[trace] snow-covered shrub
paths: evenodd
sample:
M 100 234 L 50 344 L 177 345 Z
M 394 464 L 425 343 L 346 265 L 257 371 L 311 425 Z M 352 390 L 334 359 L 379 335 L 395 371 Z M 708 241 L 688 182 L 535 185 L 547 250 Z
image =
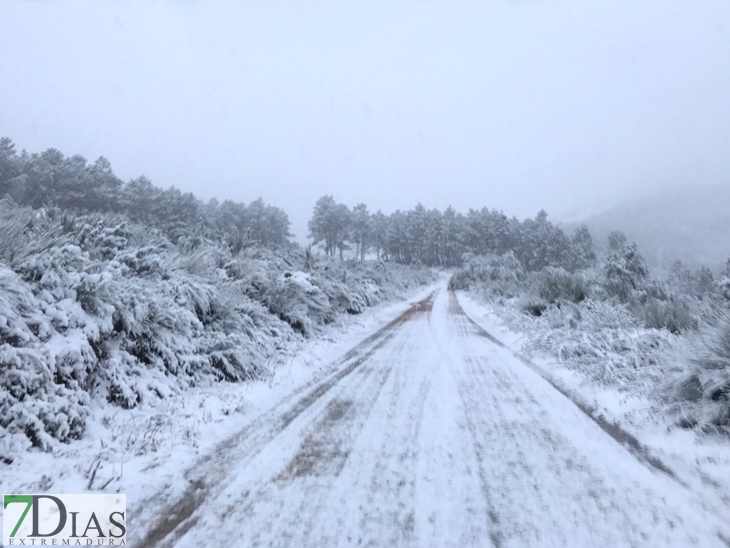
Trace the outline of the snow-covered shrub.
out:
M 270 310 L 302 334 L 312 334 L 315 325 L 333 322 L 335 312 L 327 296 L 312 280 L 309 274 L 299 271 L 294 273 L 287 272 L 273 280 L 268 284 L 267 303 Z
M 730 276 L 726 275 L 719 278 L 716 282 L 716 286 L 718 291 L 725 299 L 730 300 Z
M 629 308 L 644 325 L 649 328 L 666 329 L 675 334 L 696 328 L 699 324 L 699 316 L 708 311 L 703 302 L 692 295 L 681 295 L 669 284 L 652 281 L 644 284 L 638 289 L 634 291 L 629 301 Z
M 306 252 L 299 250 L 280 250 L 276 253 L 263 248 L 251 248 L 224 264 L 221 270 L 225 276 L 236 281 L 237 285 L 243 293 L 265 305 L 271 312 L 291 325 L 300 333 L 310 335 L 318 330 L 321 326 L 332 322 L 338 313 L 358 314 L 377 303 L 398 298 L 403 292 L 435 280 L 435 275 L 430 269 L 384 262 L 341 261 L 337 259 L 319 257 L 317 261 L 311 263 L 308 273 L 298 269 L 307 266 Z
M 645 303 L 637 304 L 632 306 L 633 313 L 644 322 L 647 328 L 666 329 L 672 333 L 681 333 L 697 327 L 698 323 L 697 318 L 693 316 L 690 306 L 686 300 L 676 296 L 671 296 L 664 300 L 653 297 L 649 298 Z
M 114 257 L 121 251 L 128 247 L 129 240 L 132 235 L 128 221 L 121 217 L 111 217 L 105 218 L 99 215 L 95 215 L 85 218 L 79 227 L 74 230 L 75 244 L 82 246 L 92 252 L 92 258 L 105 259 L 110 259 Z
M 499 314 L 510 328 L 524 334 L 522 349 L 527 355 L 539 355 L 550 358 L 578 372 L 590 382 L 615 385 L 623 390 L 637 389 L 647 383 L 656 382 L 662 375 L 659 365 L 660 352 L 667 347 L 673 339 L 667 331 L 643 328 L 640 321 L 626 307 L 612 302 L 587 299 L 578 304 L 563 301 L 560 306 L 547 304 L 539 316 L 525 314 L 512 305 L 496 308 Z
M 49 449 L 53 438 L 63 441 L 79 437 L 83 431 L 84 421 L 87 414 L 88 395 L 81 388 L 85 386 L 89 369 L 96 361 L 91 348 L 79 337 L 80 344 L 70 344 L 54 332 L 51 318 L 41 312 L 43 305 L 33 294 L 27 284 L 6 267 L 0 264 L 0 429 L 10 436 L 24 435 L 34 446 Z M 5 461 L 13 456 L 0 455 Z M 72 336 L 80 336 L 75 329 Z
M 435 274 L 428 268 L 383 262 L 341 261 L 334 259 L 320 258 L 307 273 L 290 269 L 293 264 L 306 265 L 307 259 L 298 251 L 296 257 L 284 257 L 280 273 L 266 281 L 254 278 L 250 281 L 263 289 L 256 290 L 272 312 L 286 321 L 299 332 L 308 335 L 313 333 L 321 326 L 331 322 L 340 313 L 357 314 L 381 302 L 397 298 L 405 291 L 435 280 Z
M 666 402 L 667 410 L 680 426 L 697 428 L 707 431 L 720 431 L 730 434 L 730 314 L 724 312 L 698 332 L 689 334 L 678 340 L 672 349 L 665 357 L 665 362 L 669 370 L 668 380 L 660 385 L 659 395 Z
M 28 285 L 24 283 L 16 273 L 0 263 L 0 340 L 4 344 L 8 344 L 14 347 L 19 347 L 29 343 L 35 338 L 34 330 L 44 321 L 38 310 L 39 304 Z
M 277 363 L 279 355 L 297 335 L 292 326 L 308 336 L 343 312 L 358 313 L 377 302 L 402 296 L 404 290 L 435 280 L 431 270 L 381 263 L 318 261 L 307 275 L 296 270 L 307 261 L 303 252 L 293 247 L 276 251 L 251 245 L 234 256 L 226 244 L 210 242 L 198 236 L 180 237 L 175 245 L 164 233 L 117 215 L 95 214 L 75 217 L 55 209 L 33 211 L 6 200 L 0 204 L 0 340 L 0 460 L 12 461 L 14 451 L 31 444 L 44 449 L 83 435 L 91 401 L 95 397 L 129 409 L 155 398 L 166 398 L 191 385 L 219 380 L 242 381 L 268 375 L 267 364 Z
M 538 285 L 537 292 L 541 299 L 552 304 L 562 301 L 567 301 L 575 303 L 579 303 L 587 298 L 589 294 L 589 285 L 581 273 L 570 273 L 563 269 L 558 267 L 546 267 L 541 273 Z
M 41 214 L 28 208 L 23 208 L 17 207 L 10 199 L 0 199 L 0 225 L 2 228 L 2 237 L 0 237 L 0 260 L 4 261 L 8 264 L 12 264 L 16 257 L 26 249 L 28 239 L 27 234 L 33 231 L 33 220 Z
M 452 275 L 449 281 L 449 289 L 454 290 L 468 289 L 480 286 L 495 295 L 504 296 L 511 296 L 517 294 L 526 279 L 524 268 L 513 252 L 510 251 L 501 255 L 489 255 L 473 257 L 467 257 L 464 266 Z

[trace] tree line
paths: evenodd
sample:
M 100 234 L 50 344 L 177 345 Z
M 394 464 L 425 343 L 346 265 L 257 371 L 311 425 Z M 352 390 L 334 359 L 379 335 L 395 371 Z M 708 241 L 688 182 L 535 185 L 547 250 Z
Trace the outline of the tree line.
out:
M 338 254 L 341 258 L 346 250 L 362 260 L 368 252 L 374 253 L 376 257 L 401 263 L 449 267 L 461 265 L 465 254 L 469 253 L 477 255 L 500 254 L 512 251 L 528 271 L 537 271 L 549 266 L 560 267 L 573 271 L 591 266 L 597 261 L 591 231 L 585 226 L 580 226 L 569 236 L 559 227 L 548 220 L 545 211 L 541 210 L 534 219 L 519 220 L 494 209 L 470 209 L 465 215 L 449 207 L 444 210 L 428 209 L 420 204 L 408 211 L 398 210 L 388 216 L 380 211 L 370 213 L 366 205 L 361 203 L 350 209 L 345 204 L 337 203 L 332 196 L 326 194 L 317 201 L 309 224 L 310 238 L 330 256 Z M 616 233 L 613 238 L 621 238 L 620 233 Z
M 283 210 L 266 204 L 260 199 L 247 204 L 227 200 L 221 203 L 215 199 L 205 202 L 176 188 L 163 189 L 155 185 L 144 175 L 125 183 L 115 175 L 108 160 L 102 156 L 91 164 L 81 155 L 66 156 L 54 147 L 39 153 L 17 152 L 11 138 L 0 138 L 0 197 L 11 197 L 16 203 L 37 208 L 56 208 L 80 213 L 97 212 L 119 213 L 160 229 L 174 242 L 204 238 L 225 242 L 236 251 L 248 245 L 280 246 L 289 244 L 289 218 Z
M 205 202 L 176 188 L 161 189 L 144 176 L 124 182 L 115 175 L 108 160 L 102 157 L 91 163 L 81 155 L 66 156 L 54 147 L 39 153 L 17 152 L 10 138 L 0 138 L 0 198 L 9 197 L 19 204 L 39 208 L 53 208 L 80 213 L 97 212 L 120 214 L 162 230 L 172 242 L 193 245 L 205 239 L 224 243 L 235 252 L 254 244 L 272 247 L 291 245 L 290 222 L 285 212 L 258 199 L 248 204 L 228 200 L 221 202 L 215 199 Z M 399 263 L 443 267 L 460 266 L 466 255 L 503 254 L 511 250 L 527 271 L 538 271 L 549 266 L 575 271 L 595 265 L 596 257 L 593 239 L 587 227 L 581 226 L 569 235 L 550 221 L 542 210 L 532 219 L 519 220 L 493 208 L 471 209 L 464 214 L 449 207 L 444 210 L 428 209 L 420 204 L 408 211 L 398 210 L 388 215 L 380 211 L 371 213 L 366 205 L 361 203 L 351 208 L 326 194 L 317 201 L 309 225 L 310 237 L 327 255 L 343 257 L 345 252 L 362 260 L 370 253 L 377 258 Z

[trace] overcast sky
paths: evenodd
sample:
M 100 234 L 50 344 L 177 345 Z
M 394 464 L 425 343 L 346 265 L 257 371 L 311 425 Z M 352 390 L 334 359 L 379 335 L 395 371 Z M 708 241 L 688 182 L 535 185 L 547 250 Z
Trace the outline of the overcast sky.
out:
M 361 201 L 387 212 L 421 203 L 428 207 L 493 207 L 522 218 L 545 208 L 552 218 L 568 218 L 607 207 L 625 198 L 680 184 L 730 182 L 730 2 L 726 0 L 612 0 L 608 1 L 520 0 L 199 1 L 0 0 L 0 132 L 31 152 L 54 146 L 67 154 L 81 153 L 91 160 L 104 154 L 124 180 L 144 173 L 157 184 L 195 192 L 199 197 L 250 201 L 260 196 L 287 211 L 301 240 L 315 199 L 327 193 L 351 206 Z

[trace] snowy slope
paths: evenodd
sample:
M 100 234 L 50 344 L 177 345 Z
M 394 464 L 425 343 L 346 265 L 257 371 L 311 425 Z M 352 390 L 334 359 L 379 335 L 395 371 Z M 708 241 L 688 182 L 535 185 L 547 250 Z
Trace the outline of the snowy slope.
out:
M 643 253 L 653 266 L 665 267 L 678 258 L 693 266 L 705 265 L 715 268 L 730 257 L 730 184 L 721 186 L 692 186 L 621 205 L 604 212 L 592 215 L 582 221 L 587 224 L 593 233 L 595 240 L 605 244 L 606 237 L 611 230 L 623 230 L 630 239 L 636 242 Z

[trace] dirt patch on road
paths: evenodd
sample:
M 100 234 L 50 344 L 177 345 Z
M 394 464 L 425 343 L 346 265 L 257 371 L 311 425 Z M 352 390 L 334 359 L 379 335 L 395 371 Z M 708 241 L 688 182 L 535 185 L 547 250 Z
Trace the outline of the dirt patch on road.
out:
M 408 317 L 409 318 L 418 313 L 429 313 L 432 311 L 434 302 L 434 292 L 425 299 L 417 303 L 407 311 Z
M 434 291 L 422 300 L 415 303 L 400 315 L 362 341 L 356 346 L 351 349 L 338 360 L 339 363 L 344 363 L 356 356 L 368 345 L 380 339 L 386 334 L 390 332 L 412 318 L 417 314 L 431 311 L 436 292 Z
M 353 407 L 353 403 L 351 400 L 335 399 L 328 404 L 324 421 L 327 425 L 341 420 L 349 410 Z
M 314 431 L 303 440 L 297 453 L 275 481 L 283 481 L 301 477 L 315 475 L 320 476 L 328 474 L 337 475 L 342 468 L 349 455 L 349 450 L 344 450 L 336 435 L 340 423 L 353 413 L 354 401 L 337 398 L 330 402 L 325 410 L 324 417 L 314 425 Z

